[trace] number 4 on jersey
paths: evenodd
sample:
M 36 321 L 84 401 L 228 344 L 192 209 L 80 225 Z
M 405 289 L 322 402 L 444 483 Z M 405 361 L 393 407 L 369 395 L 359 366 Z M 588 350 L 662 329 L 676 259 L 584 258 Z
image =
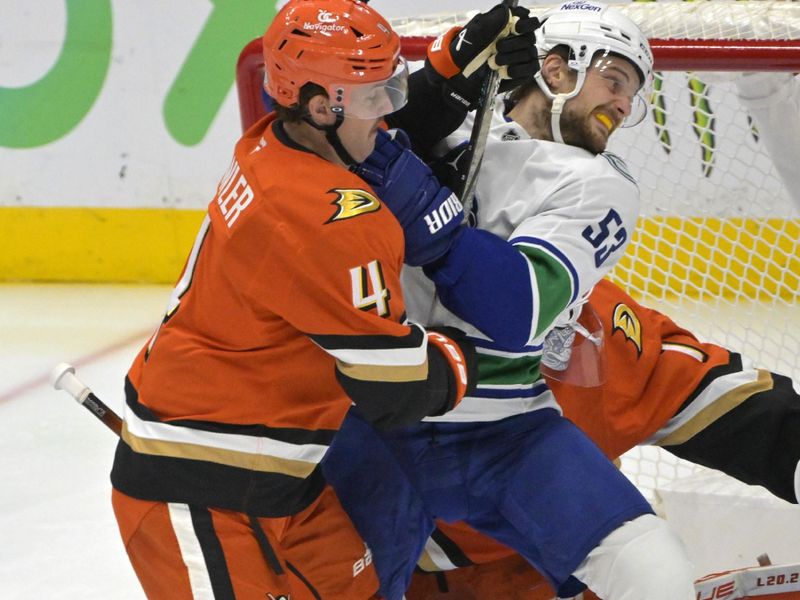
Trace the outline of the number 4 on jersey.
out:
M 385 284 L 380 263 L 375 260 L 367 264 L 350 269 L 353 306 L 364 311 L 375 309 L 378 315 L 387 318 L 390 314 L 389 302 L 391 295 Z

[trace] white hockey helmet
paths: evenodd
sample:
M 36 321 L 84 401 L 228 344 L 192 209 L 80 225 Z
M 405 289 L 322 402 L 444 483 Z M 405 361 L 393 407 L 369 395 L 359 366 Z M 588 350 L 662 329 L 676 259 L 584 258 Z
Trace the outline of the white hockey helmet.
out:
M 590 0 L 570 0 L 542 15 L 543 23 L 536 33 L 536 44 L 540 60 L 558 46 L 567 46 L 570 50 L 568 66 L 578 73 L 575 89 L 571 93 L 554 95 L 540 73 L 535 74 L 539 86 L 548 97 L 554 100 L 554 119 L 559 119 L 563 103 L 579 93 L 583 85 L 587 69 L 592 66 L 592 61 L 596 54 L 601 53 L 624 57 L 635 67 L 640 76 L 640 90 L 649 84 L 652 78 L 653 55 L 647 38 L 633 21 L 612 6 Z M 632 114 L 623 126 L 637 125 L 646 114 L 646 103 L 640 94 L 634 103 Z M 560 131 L 554 131 L 554 137 L 560 138 Z
M 653 56 L 647 39 L 634 22 L 618 10 L 608 5 L 588 0 L 573 0 L 565 3 L 543 15 L 544 23 L 536 32 L 536 45 L 541 59 L 557 46 L 566 45 L 572 50 L 568 65 L 575 70 L 584 70 L 590 66 L 591 59 L 597 52 L 604 51 L 622 56 L 630 61 L 636 68 L 644 85 L 650 78 L 653 66 Z

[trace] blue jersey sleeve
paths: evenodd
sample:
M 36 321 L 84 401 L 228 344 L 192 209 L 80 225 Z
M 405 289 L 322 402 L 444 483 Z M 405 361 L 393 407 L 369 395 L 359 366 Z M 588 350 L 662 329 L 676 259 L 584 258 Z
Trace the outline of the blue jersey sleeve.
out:
M 456 316 L 474 326 L 501 346 L 509 350 L 522 349 L 535 337 L 538 318 L 533 292 L 536 288 L 530 263 L 522 252 L 505 240 L 487 231 L 464 227 L 446 256 L 435 264 L 425 267 L 425 273 L 433 281 L 442 304 Z

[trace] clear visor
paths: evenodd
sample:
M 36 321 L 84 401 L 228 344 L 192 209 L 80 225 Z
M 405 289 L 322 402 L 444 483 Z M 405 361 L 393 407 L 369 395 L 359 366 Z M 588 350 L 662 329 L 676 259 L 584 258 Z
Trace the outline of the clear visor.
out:
M 541 372 L 548 380 L 553 380 L 580 387 L 598 387 L 606 381 L 606 363 L 604 347 L 604 334 L 602 322 L 592 306 L 586 302 L 576 322 L 563 327 L 557 327 L 550 331 L 545 338 L 540 366 Z
M 613 94 L 623 100 L 629 108 L 629 114 L 616 126 L 623 127 L 632 127 L 639 124 L 646 117 L 648 109 L 647 99 L 652 88 L 652 82 L 650 78 L 642 84 L 640 80 L 639 72 L 630 61 L 622 57 L 606 53 L 594 60 L 587 72 L 587 76 L 599 77 Z
M 393 74 L 389 79 L 377 82 L 358 84 L 331 84 L 328 90 L 331 101 L 331 108 L 333 112 L 337 112 L 348 118 L 367 119 L 375 119 L 394 112 L 403 107 L 407 103 L 408 89 L 408 64 L 401 56 Z

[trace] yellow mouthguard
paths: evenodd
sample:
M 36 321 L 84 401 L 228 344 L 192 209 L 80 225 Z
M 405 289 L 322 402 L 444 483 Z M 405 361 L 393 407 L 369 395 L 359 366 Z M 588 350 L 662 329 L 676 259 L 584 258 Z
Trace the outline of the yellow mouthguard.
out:
M 610 132 L 613 128 L 613 124 L 610 118 L 606 115 L 602 113 L 596 113 L 595 116 Z

